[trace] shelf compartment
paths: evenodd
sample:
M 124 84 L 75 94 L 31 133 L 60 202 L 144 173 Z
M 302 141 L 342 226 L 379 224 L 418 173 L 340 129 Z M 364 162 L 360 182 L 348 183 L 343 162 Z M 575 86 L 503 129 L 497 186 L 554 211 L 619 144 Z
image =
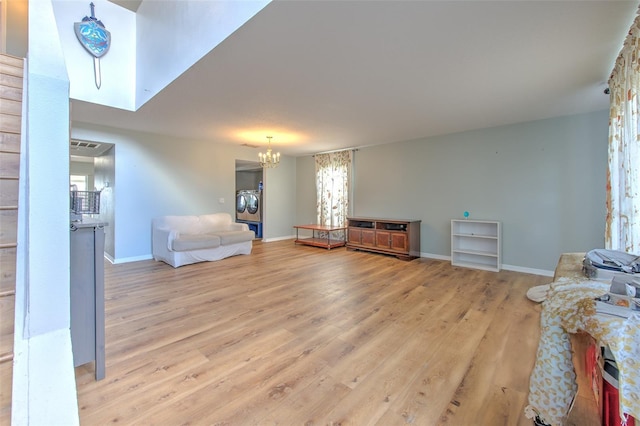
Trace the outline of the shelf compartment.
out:
M 495 239 L 499 238 L 495 235 L 474 234 L 467 234 L 455 233 L 451 235 L 455 237 L 475 238 Z
M 452 265 L 457 266 L 498 272 L 500 268 L 496 257 L 490 256 L 467 253 L 455 252 L 452 257 Z
M 407 232 L 407 223 L 385 222 L 376 222 L 376 229 L 381 230 L 395 232 Z
M 455 254 L 465 254 L 477 256 L 482 256 L 496 258 L 499 256 L 496 252 L 483 251 L 479 250 L 461 249 L 454 249 L 453 252 Z
M 374 227 L 374 222 L 372 221 L 356 220 L 349 220 L 348 223 L 348 227 L 371 229 L 375 228 Z
M 463 220 L 452 219 L 451 222 L 451 261 L 452 265 L 474 268 L 493 271 L 499 271 L 501 267 L 501 223 L 496 221 L 474 220 L 465 219 Z
M 452 243 L 452 250 L 458 250 L 478 252 L 485 252 L 497 254 L 498 250 L 498 242 L 497 238 L 487 238 L 454 236 Z
M 496 239 L 499 235 L 499 226 L 497 226 L 498 222 L 492 221 L 477 221 L 464 219 L 466 220 L 452 220 L 452 235 L 474 236 L 488 238 L 492 237 Z
M 312 237 L 306 238 L 303 237 L 295 240 L 294 242 L 298 244 L 306 245 L 324 248 L 330 249 L 333 248 L 345 246 L 346 242 L 342 240 L 333 240 L 329 243 L 327 238 L 316 238 Z

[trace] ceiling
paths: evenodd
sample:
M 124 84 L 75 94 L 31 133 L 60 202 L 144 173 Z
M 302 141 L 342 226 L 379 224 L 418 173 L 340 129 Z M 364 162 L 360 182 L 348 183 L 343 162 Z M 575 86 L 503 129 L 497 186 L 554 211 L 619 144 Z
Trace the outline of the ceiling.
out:
M 134 12 L 136 12 L 141 4 L 142 0 L 108 0 L 113 3 L 117 4 Z
M 610 100 L 603 92 L 614 62 L 636 14 L 639 1 L 384 1 L 274 1 L 136 112 L 131 112 L 73 100 L 73 120 L 188 139 L 266 147 L 266 136 L 273 136 L 274 151 L 294 156 L 387 143 L 606 109 Z M 134 11 L 140 2 L 127 2 Z

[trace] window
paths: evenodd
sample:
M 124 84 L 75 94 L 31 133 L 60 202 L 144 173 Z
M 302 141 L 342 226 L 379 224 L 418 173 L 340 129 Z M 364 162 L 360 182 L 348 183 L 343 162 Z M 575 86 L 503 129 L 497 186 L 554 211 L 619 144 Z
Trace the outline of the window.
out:
M 87 189 L 88 183 L 88 176 L 84 175 L 71 175 L 70 178 L 70 186 L 74 186 L 75 184 L 75 189 L 79 191 L 85 191 L 89 189 Z
M 348 213 L 350 196 L 349 191 L 351 175 L 352 150 L 343 151 L 325 154 L 319 154 L 315 155 L 316 165 L 317 209 L 317 221 L 318 225 L 344 226 Z

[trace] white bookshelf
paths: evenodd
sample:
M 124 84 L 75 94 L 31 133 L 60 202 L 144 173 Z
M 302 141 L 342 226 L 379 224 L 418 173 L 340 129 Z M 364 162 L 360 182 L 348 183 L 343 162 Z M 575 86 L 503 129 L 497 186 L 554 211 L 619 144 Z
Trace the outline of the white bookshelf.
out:
M 453 219 L 451 222 L 451 261 L 452 265 L 486 270 L 498 272 L 501 268 L 501 223 L 497 221 L 462 219 Z

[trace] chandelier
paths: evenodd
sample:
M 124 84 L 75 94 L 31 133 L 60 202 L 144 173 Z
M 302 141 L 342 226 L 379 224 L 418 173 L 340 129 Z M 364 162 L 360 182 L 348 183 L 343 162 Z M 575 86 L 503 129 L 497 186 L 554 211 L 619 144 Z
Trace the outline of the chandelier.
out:
M 272 136 L 267 136 L 268 142 L 268 146 L 266 154 L 261 152 L 258 154 L 260 165 L 264 168 L 272 168 L 277 167 L 280 160 L 280 153 L 272 154 L 271 142 Z

